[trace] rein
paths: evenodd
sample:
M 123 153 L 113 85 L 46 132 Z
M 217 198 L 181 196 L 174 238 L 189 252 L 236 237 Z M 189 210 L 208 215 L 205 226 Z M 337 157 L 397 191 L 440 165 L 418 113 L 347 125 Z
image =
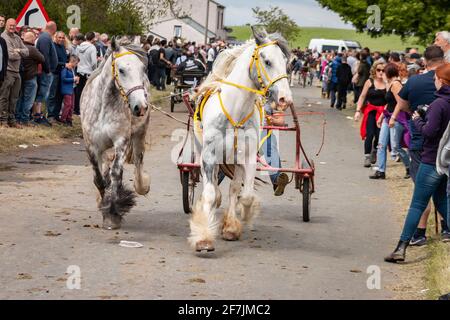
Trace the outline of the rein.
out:
M 115 82 L 122 97 L 127 104 L 129 103 L 129 96 L 134 92 L 140 90 L 144 90 L 145 96 L 146 97 L 147 97 L 147 93 L 144 85 L 136 86 L 132 88 L 127 91 L 125 91 L 124 87 L 120 84 L 119 77 L 116 64 L 116 60 L 124 56 L 131 55 L 135 55 L 133 52 L 127 51 L 119 54 L 112 54 L 112 74 Z

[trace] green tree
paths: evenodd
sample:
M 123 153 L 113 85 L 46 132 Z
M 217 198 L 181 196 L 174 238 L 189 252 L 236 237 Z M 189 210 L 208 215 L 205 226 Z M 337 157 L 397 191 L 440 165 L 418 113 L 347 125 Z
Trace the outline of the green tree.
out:
M 331 10 L 337 13 L 347 22 L 351 22 L 359 32 L 365 31 L 372 36 L 375 37 L 385 34 L 395 34 L 399 35 L 404 39 L 412 36 L 416 36 L 419 43 L 425 45 L 432 42 L 436 32 L 450 29 L 450 5 L 449 0 L 416 0 L 412 1 L 396 0 L 317 0 L 322 6 Z M 377 5 L 381 10 L 381 29 L 367 27 L 371 13 L 367 12 L 368 7 L 372 5 Z
M 81 28 L 84 33 L 91 31 L 104 32 L 112 34 L 141 34 L 144 30 L 144 25 L 142 15 L 140 10 L 133 0 L 129 0 L 43 0 L 42 2 L 50 18 L 57 23 L 59 29 L 67 32 L 67 19 L 71 15 L 67 13 L 67 8 L 72 5 L 78 5 L 81 10 Z M 0 2 L 0 13 L 4 14 L 9 18 L 16 18 L 28 0 L 9 0 Z
M 270 6 L 269 10 L 264 10 L 258 7 L 252 9 L 255 17 L 259 24 L 263 25 L 269 33 L 280 32 L 288 41 L 294 41 L 297 37 L 300 30 L 299 26 L 289 16 L 283 12 L 283 10 L 276 6 L 274 7 Z

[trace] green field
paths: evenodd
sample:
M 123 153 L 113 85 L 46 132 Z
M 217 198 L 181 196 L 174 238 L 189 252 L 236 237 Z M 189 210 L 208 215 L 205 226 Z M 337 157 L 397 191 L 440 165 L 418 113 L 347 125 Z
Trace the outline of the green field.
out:
M 409 39 L 404 43 L 399 36 L 392 35 L 379 37 L 380 38 L 372 38 L 365 33 L 358 33 L 354 30 L 311 27 L 301 27 L 300 33 L 296 41 L 290 44 L 294 48 L 298 47 L 303 48 L 307 47 L 312 38 L 339 39 L 358 41 L 362 47 L 368 47 L 372 50 L 377 50 L 383 52 L 387 52 L 388 50 L 395 51 L 403 51 L 407 48 L 414 47 L 418 47 L 422 52 L 425 48 L 414 43 L 414 39 Z M 249 26 L 232 26 L 233 32 L 229 35 L 236 37 L 237 40 L 248 40 L 251 36 L 251 30 Z

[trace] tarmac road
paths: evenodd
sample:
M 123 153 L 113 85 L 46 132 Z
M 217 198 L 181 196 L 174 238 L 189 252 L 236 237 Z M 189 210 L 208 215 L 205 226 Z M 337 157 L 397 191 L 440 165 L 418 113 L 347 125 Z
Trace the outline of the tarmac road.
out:
M 319 98 L 319 88 L 294 88 L 297 111 L 325 111 L 328 124 L 325 148 L 319 157 L 315 157 L 322 139 L 322 117 L 301 117 L 303 142 L 308 153 L 316 163 L 317 171 L 316 183 L 317 191 L 313 196 L 311 223 L 301 222 L 301 198 L 299 192 L 290 184 L 284 197 L 274 198 L 270 185 L 258 187 L 262 210 L 253 231 L 245 230 L 242 241 L 232 243 L 219 240 L 214 254 L 197 256 L 187 244 L 189 217 L 182 212 L 180 175 L 170 158 L 179 141 L 171 141 L 173 131 L 184 126 L 153 112 L 151 130 L 151 149 L 145 157 L 145 167 L 152 179 L 150 196 L 139 199 L 137 207 L 127 217 L 121 231 L 105 231 L 96 227 L 103 222 L 96 208 L 96 198 L 91 172 L 82 143 L 30 149 L 17 154 L 0 156 L 0 299 L 376 299 L 393 298 L 393 293 L 387 288 L 396 280 L 395 267 L 383 264 L 383 258 L 392 248 L 399 227 L 385 201 L 389 197 L 386 183 L 369 182 L 367 169 L 362 168 L 363 148 L 357 130 L 343 114 L 329 108 L 327 101 Z M 294 161 L 295 136 L 284 134 L 281 138 L 281 152 L 285 167 Z M 370 290 L 367 285 L 369 266 L 379 266 L 381 270 L 381 289 Z M 81 273 L 80 289 L 69 289 L 67 285 L 68 273 L 79 269 Z M 139 249 L 123 248 L 117 244 L 122 240 L 137 241 L 144 245 Z M 183 105 L 178 105 L 175 116 L 186 119 Z M 127 167 L 127 180 L 131 179 L 132 167 Z

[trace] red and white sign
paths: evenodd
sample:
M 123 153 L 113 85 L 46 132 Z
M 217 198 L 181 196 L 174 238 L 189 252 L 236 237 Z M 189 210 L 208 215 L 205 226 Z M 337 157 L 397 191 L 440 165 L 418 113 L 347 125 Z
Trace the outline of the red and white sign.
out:
M 46 23 L 50 21 L 49 17 L 41 1 L 42 0 L 28 0 L 28 1 L 16 20 L 18 29 L 19 28 L 25 25 L 34 28 L 38 28 L 40 29 L 45 27 Z

